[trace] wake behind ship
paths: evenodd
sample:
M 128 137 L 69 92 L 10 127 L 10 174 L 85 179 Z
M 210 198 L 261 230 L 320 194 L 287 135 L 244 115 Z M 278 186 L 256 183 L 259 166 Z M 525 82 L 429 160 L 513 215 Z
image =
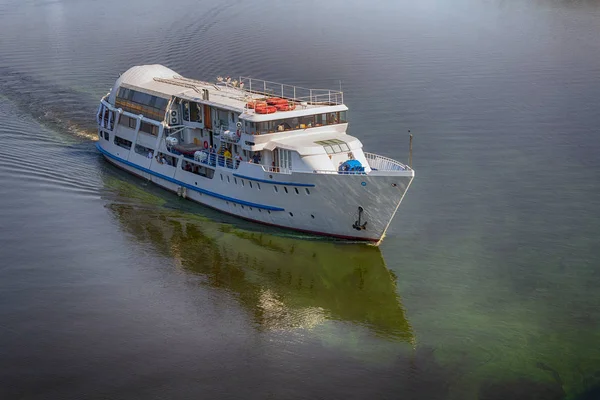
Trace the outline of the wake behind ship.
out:
M 364 152 L 360 140 L 346 133 L 348 125 L 342 91 L 308 89 L 244 77 L 235 80 L 219 77 L 215 84 L 186 78 L 161 65 L 134 66 L 118 78 L 110 92 L 102 98 L 97 115 L 99 141 L 96 146 L 109 162 L 181 196 L 232 215 L 257 222 L 310 233 L 346 239 L 379 242 L 384 235 L 414 177 L 414 170 L 400 162 L 375 154 Z

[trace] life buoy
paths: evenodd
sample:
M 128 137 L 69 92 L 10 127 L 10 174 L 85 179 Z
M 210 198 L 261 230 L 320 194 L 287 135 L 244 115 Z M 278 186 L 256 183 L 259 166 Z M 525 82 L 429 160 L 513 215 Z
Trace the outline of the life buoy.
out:
M 281 98 L 274 97 L 272 98 L 267 99 L 267 104 L 270 105 L 275 106 L 279 104 L 283 104 L 288 102 L 286 101 L 288 100 Z
M 204 145 L 203 143 L 204 149 L 208 149 L 209 144 L 208 143 L 207 141 L 204 141 Z
M 275 106 L 265 106 L 261 107 L 257 107 L 255 108 L 255 112 L 261 114 L 267 114 L 274 113 L 278 110 L 277 109 Z

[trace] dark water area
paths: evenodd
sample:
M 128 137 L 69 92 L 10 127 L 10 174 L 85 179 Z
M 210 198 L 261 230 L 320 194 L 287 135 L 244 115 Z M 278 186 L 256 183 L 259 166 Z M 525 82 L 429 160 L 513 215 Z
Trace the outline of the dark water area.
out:
M 348 2 L 136 1 L 0 0 L 0 399 L 162 398 L 600 399 L 600 3 L 596 1 L 448 0 Z M 312 87 L 338 88 L 341 81 L 349 109 L 350 133 L 360 138 L 367 150 L 407 162 L 409 128 L 415 135 L 413 163 L 417 175 L 381 247 L 325 240 L 247 223 L 192 204 L 108 165 L 95 150 L 95 113 L 99 98 L 109 90 L 119 73 L 136 64 L 161 63 L 188 77 L 213 80 L 219 75 L 244 75 Z

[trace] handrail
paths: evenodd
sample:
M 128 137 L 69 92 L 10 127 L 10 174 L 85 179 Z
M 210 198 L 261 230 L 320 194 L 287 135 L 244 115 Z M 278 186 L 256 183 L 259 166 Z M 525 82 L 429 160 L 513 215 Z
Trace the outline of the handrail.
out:
M 306 102 L 310 104 L 319 104 L 338 105 L 343 104 L 343 92 L 329 89 L 313 89 L 253 78 L 240 76 L 239 81 L 240 89 L 253 94 L 261 94 L 265 96 L 275 96 L 299 103 Z
M 183 154 L 175 149 L 166 147 L 169 152 L 175 155 L 183 155 L 184 158 L 197 164 L 203 164 L 213 168 L 221 167 L 231 169 L 238 169 L 241 161 L 235 159 L 231 157 L 226 157 L 223 155 L 215 153 L 212 153 L 207 150 L 199 150 L 194 153 L 200 152 L 205 154 L 207 156 L 203 160 L 199 160 L 195 157 L 190 155 Z
M 272 166 L 261 165 L 262 169 L 266 172 L 280 173 L 285 174 L 292 174 L 292 170 L 288 168 L 287 168 Z
M 215 153 L 212 153 L 206 150 L 200 150 L 200 152 L 205 154 L 208 156 L 203 160 L 196 160 L 194 157 L 194 160 L 199 162 L 210 166 L 215 167 L 219 166 L 231 169 L 238 169 L 241 160 L 235 160 L 234 158 Z
M 372 153 L 364 152 L 365 157 L 370 166 L 373 170 L 390 171 L 399 171 L 397 170 L 406 171 L 411 170 L 411 168 L 406 165 L 399 162 L 390 158 Z

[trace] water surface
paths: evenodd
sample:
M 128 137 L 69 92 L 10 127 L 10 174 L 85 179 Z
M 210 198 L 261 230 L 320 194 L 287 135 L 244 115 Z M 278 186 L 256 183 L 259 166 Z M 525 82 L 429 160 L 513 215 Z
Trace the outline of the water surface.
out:
M 302 398 L 555 399 L 594 398 L 600 391 L 600 269 L 600 156 L 600 5 L 594 1 L 448 1 L 300 2 L 182 1 L 175 4 L 159 1 L 0 1 L 0 398 Z M 211 80 L 218 75 L 245 75 L 313 87 L 343 87 L 349 108 L 350 133 L 360 137 L 368 151 L 407 161 L 409 128 L 415 135 L 413 165 L 418 173 L 381 247 L 334 242 L 267 228 L 231 218 L 190 203 L 108 165 L 95 150 L 94 116 L 98 99 L 109 90 L 117 76 L 132 65 L 159 62 L 187 76 Z

